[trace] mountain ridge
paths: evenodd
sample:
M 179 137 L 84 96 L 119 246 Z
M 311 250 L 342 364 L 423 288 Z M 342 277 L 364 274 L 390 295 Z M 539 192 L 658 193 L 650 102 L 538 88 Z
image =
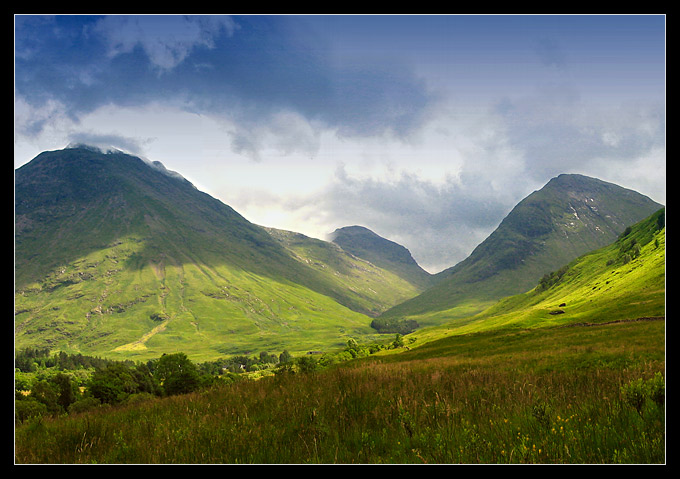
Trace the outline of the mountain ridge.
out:
M 425 288 L 433 284 L 432 275 L 419 266 L 407 248 L 383 237 L 363 226 L 355 225 L 338 228 L 330 236 L 330 240 L 346 251 L 356 256 L 367 260 L 376 265 L 399 274 L 420 287 Z
M 527 328 L 547 328 L 580 326 L 665 318 L 665 208 L 661 208 L 643 220 L 627 227 L 613 243 L 580 256 L 558 270 L 545 275 L 528 291 L 503 298 L 480 313 L 462 319 L 444 322 L 440 325 L 418 331 L 415 335 L 419 343 L 435 340 L 451 334 L 464 334 L 495 330 L 523 330 Z
M 68 351 L 135 357 L 157 356 L 181 346 L 188 353 L 205 357 L 263 349 L 317 350 L 344 344 L 349 337 L 368 339 L 379 336 L 371 326 L 372 318 L 413 317 L 412 305 L 425 298 L 425 309 L 414 313 L 443 311 L 457 295 L 474 301 L 453 314 L 469 314 L 488 304 L 489 298 L 478 296 L 480 284 L 494 276 L 520 285 L 514 276 L 494 274 L 536 261 L 536 251 L 548 244 L 548 250 L 591 247 L 588 238 L 598 238 L 607 229 L 624 229 L 628 216 L 610 213 L 612 203 L 625 209 L 642 196 L 632 191 L 628 200 L 593 194 L 592 184 L 621 192 L 623 188 L 580 175 L 560 175 L 518 204 L 491 236 L 476 248 L 470 258 L 434 276 L 419 267 L 406 248 L 359 226 L 339 228 L 330 243 L 296 233 L 255 225 L 227 205 L 196 188 L 179 174 L 169 172 L 160 162 L 151 162 L 120 151 L 75 147 L 42 153 L 15 171 L 15 328 L 17 344 L 46 345 Z M 451 294 L 451 278 L 460 277 L 463 270 L 474 281 Z M 571 242 L 558 242 L 545 236 L 546 231 L 557 231 Z M 568 186 L 568 195 L 546 194 L 556 185 Z M 487 293 L 494 298 L 506 294 L 496 283 Z M 474 256 L 494 249 L 491 262 Z M 599 224 L 582 220 L 599 216 Z M 536 278 L 523 280 L 532 287 Z
M 255 347 L 300 350 L 319 349 L 342 344 L 350 337 L 371 338 L 370 319 L 390 306 L 420 292 L 401 277 L 333 250 L 337 245 L 314 243 L 315 253 L 325 251 L 326 268 L 305 261 L 315 256 L 306 257 L 265 229 L 248 221 L 231 207 L 199 190 L 179 175 L 169 175 L 158 166 L 126 153 L 77 147 L 42 153 L 15 171 L 15 328 L 17 344 L 44 344 L 74 352 L 140 356 L 158 355 L 173 350 L 180 341 L 186 353 L 212 355 L 243 352 Z
M 380 316 L 388 318 L 408 318 L 444 310 L 450 311 L 452 317 L 466 316 L 478 312 L 502 297 L 523 292 L 533 287 L 541 276 L 562 266 L 580 255 L 613 242 L 626 227 L 644 218 L 662 206 L 644 195 L 608 182 L 578 174 L 561 174 L 548 181 L 544 187 L 531 193 L 517 204 L 490 235 L 463 261 L 434 275 L 436 284 L 416 297 L 392 308 Z

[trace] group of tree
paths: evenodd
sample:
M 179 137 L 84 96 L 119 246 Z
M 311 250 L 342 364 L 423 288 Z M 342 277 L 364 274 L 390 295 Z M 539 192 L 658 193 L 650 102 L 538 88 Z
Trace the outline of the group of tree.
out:
M 55 368 L 61 370 L 71 370 L 78 369 L 99 368 L 103 367 L 110 362 L 109 360 L 80 354 L 68 354 L 64 352 L 58 352 L 54 354 L 50 354 L 49 348 L 43 348 L 27 347 L 15 352 L 15 368 L 19 371 L 28 373 L 47 368 Z
M 195 364 L 183 353 L 165 354 L 159 358 L 145 362 L 116 361 L 77 355 L 71 355 L 61 352 L 50 355 L 48 349 L 25 348 L 15 354 L 15 416 L 18 423 L 35 416 L 54 415 L 85 411 L 96 407 L 128 403 L 160 397 L 189 393 L 218 384 L 229 384 L 242 378 L 242 373 L 270 369 L 277 375 L 288 373 L 310 373 L 337 363 L 370 355 L 384 349 L 404 347 L 404 338 L 397 332 L 393 343 L 361 345 L 354 339 L 349 339 L 344 350 L 330 354 L 310 353 L 294 358 L 287 350 L 278 355 L 263 352 L 256 356 L 241 355 Z M 92 371 L 82 374 L 88 367 Z
M 379 333 L 384 334 L 398 334 L 405 335 L 410 333 L 419 328 L 419 323 L 412 319 L 379 318 L 372 320 L 372 321 L 370 326 Z
M 285 349 L 280 355 L 272 354 L 265 352 L 260 352 L 258 356 L 237 355 L 227 358 L 221 358 L 213 361 L 209 361 L 199 364 L 199 368 L 203 373 L 215 375 L 225 374 L 225 372 L 234 373 L 252 372 L 267 369 L 271 369 L 280 363 L 284 363 L 292 359 L 291 354 Z
M 275 363 L 291 361 L 292 357 L 287 350 L 277 356 L 266 352 L 252 358 L 244 355 L 197 364 L 193 362 L 183 353 L 165 354 L 159 358 L 145 362 L 115 361 L 79 355 L 71 355 L 61 352 L 51 355 L 48 349 L 25 348 L 15 353 L 15 402 L 16 420 L 21 421 L 34 416 L 55 415 L 86 410 L 100 405 L 113 405 L 145 399 L 188 393 L 213 385 L 218 382 L 232 382 L 239 379 L 239 373 L 256 370 Z M 90 373 L 79 374 L 89 369 Z
M 544 291 L 548 289 L 557 283 L 566 273 L 569 269 L 568 264 L 556 271 L 551 272 L 546 274 L 540 279 L 538 284 L 536 288 L 536 292 L 540 292 Z
M 22 421 L 29 417 L 81 411 L 104 404 L 113 405 L 137 399 L 172 395 L 193 392 L 215 380 L 212 376 L 201 374 L 197 366 L 183 353 L 167 354 L 156 360 L 132 365 L 128 362 L 107 361 L 104 365 L 99 365 L 82 385 L 75 375 L 65 370 L 59 370 L 53 374 L 40 374 L 29 385 L 25 381 L 15 381 L 16 397 L 15 405 L 16 419 Z

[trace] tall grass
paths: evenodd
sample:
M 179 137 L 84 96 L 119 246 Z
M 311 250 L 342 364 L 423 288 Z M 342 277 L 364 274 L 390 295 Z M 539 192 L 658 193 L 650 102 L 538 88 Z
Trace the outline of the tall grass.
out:
M 283 374 L 254 381 L 242 381 L 205 392 L 154 400 L 139 404 L 26 423 L 16 429 L 16 462 L 21 463 L 458 463 L 661 463 L 665 462 L 665 413 L 663 405 L 648 399 L 641 408 L 631 407 L 621 389 L 664 371 L 664 321 L 652 321 L 576 328 L 479 334 L 449 338 L 402 354 L 368 358 L 307 374 Z

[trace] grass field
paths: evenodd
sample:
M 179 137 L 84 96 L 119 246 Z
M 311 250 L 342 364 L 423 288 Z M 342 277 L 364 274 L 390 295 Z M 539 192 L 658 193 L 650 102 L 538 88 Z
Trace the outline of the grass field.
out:
M 404 348 L 382 350 L 369 356 L 303 372 L 284 372 L 222 385 L 199 392 L 118 406 L 100 407 L 89 412 L 29 420 L 15 427 L 15 462 L 20 463 L 195 463 L 304 464 L 308 463 L 417 464 L 662 464 L 666 462 L 666 415 L 665 230 L 659 214 L 635 226 L 612 245 L 582 257 L 546 278 L 532 291 L 502 300 L 481 314 L 404 336 Z
M 484 332 L 446 338 L 400 354 L 381 355 L 346 363 L 319 372 L 269 376 L 256 381 L 243 381 L 204 392 L 153 400 L 140 404 L 102 409 L 87 413 L 25 423 L 16 429 L 16 462 L 21 463 L 496 463 L 665 463 L 665 408 L 648 393 L 639 409 L 624 394 L 641 380 L 648 385 L 665 369 L 664 349 L 665 321 L 657 320 L 510 332 Z

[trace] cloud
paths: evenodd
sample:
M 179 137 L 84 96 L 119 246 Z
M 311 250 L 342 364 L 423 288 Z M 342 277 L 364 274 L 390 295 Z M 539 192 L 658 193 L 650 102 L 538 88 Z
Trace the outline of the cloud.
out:
M 52 100 L 63 105 L 64 114 L 74 121 L 105 106 L 137 107 L 156 102 L 168 103 L 185 109 L 220 117 L 241 127 L 232 135 L 235 151 L 248 151 L 255 157 L 265 135 L 280 136 L 282 117 L 301 118 L 316 128 L 330 129 L 345 137 L 380 135 L 387 132 L 399 137 L 407 136 L 421 126 L 433 101 L 425 85 L 407 64 L 340 64 L 334 61 L 332 48 L 322 35 L 307 26 L 303 17 L 273 16 L 222 17 L 126 16 L 92 17 L 87 16 L 23 17 L 16 24 L 16 96 L 33 108 L 41 108 Z M 44 122 L 31 124 L 34 132 L 45 126 Z M 284 151 L 290 146 L 279 144 Z M 315 135 L 305 133 L 307 140 Z
M 162 161 L 257 223 L 321 237 L 347 224 L 361 224 L 408 247 L 421 264 L 434 271 L 456 264 L 484 239 L 517 202 L 559 173 L 582 173 L 631 187 L 662 201 L 646 191 L 665 191 L 665 98 L 663 94 L 663 29 L 654 28 L 654 50 L 648 49 L 630 29 L 603 29 L 598 16 L 585 32 L 565 17 L 547 23 L 540 17 L 508 17 L 517 28 L 500 28 L 507 20 L 501 17 L 417 17 L 322 18 L 319 22 L 296 16 L 180 17 L 17 16 L 15 27 L 15 132 L 20 146 L 60 147 L 71 141 L 103 143 Z M 445 95 L 431 91 L 435 84 Z M 624 18 L 633 25 L 641 20 Z
M 225 16 L 182 16 L 166 15 L 118 16 L 103 17 L 91 30 L 91 33 L 101 35 L 106 44 L 108 56 L 112 58 L 125 53 L 129 53 L 139 46 L 147 55 L 151 64 L 162 72 L 172 69 L 184 60 L 194 48 L 201 46 L 209 49 L 215 47 L 215 38 L 223 33 L 230 37 L 238 27 L 231 17 Z
M 497 192 L 497 186 L 504 190 L 506 183 L 495 185 L 489 180 L 473 174 L 465 175 L 460 178 L 450 175 L 442 181 L 433 181 L 405 169 L 393 175 L 379 175 L 375 177 L 359 173 L 350 173 L 345 165 L 339 165 L 331 181 L 313 192 L 284 197 L 268 192 L 245 191 L 233 197 L 233 204 L 258 216 L 258 223 L 282 219 L 281 227 L 324 239 L 338 227 L 358 224 L 364 226 L 385 237 L 406 246 L 420 265 L 433 273 L 452 266 L 466 257 L 486 236 L 492 232 L 516 202 Z M 533 183 L 524 182 L 521 189 L 516 182 L 512 189 L 531 190 Z
M 270 115 L 265 122 L 255 122 L 251 124 L 233 123 L 227 130 L 231 140 L 232 151 L 260 162 L 263 152 L 269 153 L 269 157 L 276 156 L 288 156 L 294 153 L 300 153 L 306 156 L 312 157 L 316 155 L 320 148 L 320 130 L 313 125 L 302 116 L 294 112 L 284 111 Z
M 105 151 L 107 148 L 112 147 L 134 155 L 141 155 L 144 150 L 143 141 L 122 135 L 78 131 L 68 135 L 69 143 L 80 144 L 84 144 L 100 148 Z
M 583 99 L 572 87 L 555 87 L 536 92 L 535 96 L 509 99 L 497 103 L 495 109 L 499 123 L 502 127 L 508 144 L 522 153 L 527 163 L 527 173 L 538 179 L 548 178 L 567 171 L 587 173 L 594 160 L 609 162 L 611 171 L 623 168 L 640 157 L 665 148 L 665 107 L 664 103 L 648 102 L 644 103 L 626 102 L 599 104 Z
M 431 269 L 443 269 L 460 261 L 478 244 L 479 236 L 490 233 L 500 222 L 509 209 L 497 196 L 492 186 L 478 178 L 469 178 L 467 182 L 451 177 L 440 183 L 425 180 L 414 174 L 405 172 L 391 182 L 349 176 L 343 168 L 339 168 L 333 184 L 314 204 L 330 218 L 348 224 L 358 223 L 407 246 L 420 264 Z

